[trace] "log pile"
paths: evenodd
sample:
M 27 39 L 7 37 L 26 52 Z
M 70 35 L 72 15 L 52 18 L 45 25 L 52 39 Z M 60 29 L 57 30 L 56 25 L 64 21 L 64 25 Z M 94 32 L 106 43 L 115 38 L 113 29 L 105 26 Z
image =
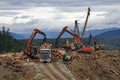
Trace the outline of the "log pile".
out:
M 70 47 L 73 51 L 75 48 L 75 46 L 73 42 L 70 42 Z
M 28 56 L 26 56 L 22 53 L 8 53 L 4 54 L 0 54 L 0 60 L 5 59 L 3 58 L 7 57 L 14 61 L 26 61 L 27 57 Z
M 46 48 L 51 49 L 52 48 L 52 44 L 47 43 L 43 43 L 40 47 L 41 48 Z
M 52 61 L 55 62 L 56 62 L 63 57 L 66 53 L 67 52 L 63 49 L 53 49 L 52 52 Z
M 13 71 L 14 72 L 21 72 L 23 68 L 22 67 L 22 62 L 21 61 L 17 59 L 18 60 L 14 59 L 17 58 L 13 56 L 15 55 L 13 54 L 9 53 L 11 54 L 0 55 L 0 65 L 1 63 L 2 67 L 7 68 Z
M 67 54 L 65 50 L 64 49 L 56 48 L 58 49 L 53 49 L 52 48 L 52 44 L 45 43 L 41 45 L 40 48 L 47 48 L 52 49 L 52 56 L 52 60 L 53 62 L 57 62 L 59 59 L 63 58 L 63 56 Z M 78 54 L 73 54 L 71 55 L 72 61 L 79 58 Z M 71 43 L 70 45 L 71 49 L 74 49 L 74 44 Z
M 52 48 L 52 44 L 47 43 L 43 43 L 40 47 L 37 48 L 40 49 L 51 49 L 52 51 L 52 62 L 57 62 L 58 60 L 63 58 L 63 56 L 67 54 L 65 50 L 62 48 Z M 25 61 L 28 62 L 35 61 L 33 60 L 28 57 L 24 55 L 24 52 L 19 52 L 21 53 L 10 53 L 2 55 L 0 55 L 0 59 L 1 59 L 7 56 L 8 57 L 13 60 L 21 61 Z M 78 58 L 78 54 L 71 54 L 72 61 L 73 60 Z M 39 50 L 38 49 L 38 51 L 39 51 Z M 39 56 L 40 56 L 40 55 L 39 54 Z

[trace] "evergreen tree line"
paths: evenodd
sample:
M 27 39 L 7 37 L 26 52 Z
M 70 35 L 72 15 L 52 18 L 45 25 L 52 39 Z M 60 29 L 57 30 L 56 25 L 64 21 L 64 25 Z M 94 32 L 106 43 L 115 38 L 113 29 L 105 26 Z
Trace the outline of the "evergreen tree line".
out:
M 22 42 L 16 39 L 11 35 L 9 27 L 8 29 L 4 29 L 6 28 L 3 26 L 1 31 L 0 32 L 0 53 L 11 52 L 17 52 L 21 50 L 22 50 L 23 47 Z

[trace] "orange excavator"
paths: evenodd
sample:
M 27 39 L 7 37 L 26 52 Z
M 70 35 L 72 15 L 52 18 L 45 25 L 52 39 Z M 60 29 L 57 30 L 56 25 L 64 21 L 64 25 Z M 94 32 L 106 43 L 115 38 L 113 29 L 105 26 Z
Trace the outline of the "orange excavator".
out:
M 27 51 L 23 54 L 27 54 L 30 58 L 34 59 L 39 57 L 36 57 L 34 56 L 38 53 L 40 53 L 40 58 L 39 58 L 40 62 L 51 62 L 51 49 L 49 48 L 40 48 L 39 50 L 39 48 L 35 46 L 36 47 L 31 46 L 33 40 L 37 33 L 40 34 L 42 34 L 44 38 L 43 37 L 43 41 L 42 44 L 46 44 L 47 42 L 46 41 L 47 37 L 46 39 L 46 34 L 38 29 L 34 29 L 33 32 L 30 37 L 28 41 L 27 42 Z M 32 50 L 33 50 L 33 51 L 32 52 Z
M 25 54 L 31 57 L 35 54 L 37 53 L 37 47 L 35 47 L 31 46 L 33 40 L 37 33 L 40 34 L 42 34 L 44 36 L 43 41 L 43 43 L 46 42 L 46 34 L 38 29 L 35 28 L 32 33 L 30 37 L 27 42 L 27 51 L 24 52 Z M 32 49 L 33 47 L 33 51 L 32 53 Z M 34 52 L 34 53 L 33 54 L 33 52 Z
M 94 51 L 94 47 L 84 47 L 86 46 L 82 43 L 80 38 L 79 35 L 74 32 L 72 32 L 68 30 L 67 31 L 68 26 L 65 26 L 59 35 L 56 40 L 55 46 L 57 47 L 58 45 L 58 40 L 64 33 L 65 32 L 66 32 L 73 36 L 74 39 L 76 43 L 75 44 L 75 50 L 79 51 L 80 52 L 89 52 L 87 53 L 92 52 Z

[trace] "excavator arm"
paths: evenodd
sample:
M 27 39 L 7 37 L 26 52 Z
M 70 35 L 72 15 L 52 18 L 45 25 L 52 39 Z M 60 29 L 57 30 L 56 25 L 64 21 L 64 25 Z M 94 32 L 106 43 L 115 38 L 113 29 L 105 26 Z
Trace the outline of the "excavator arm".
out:
M 64 33 L 67 29 L 67 26 L 65 26 L 57 38 L 55 42 L 55 47 L 58 47 L 58 40 Z
M 55 46 L 56 46 L 57 48 L 58 40 L 64 33 L 65 32 L 66 32 L 73 36 L 74 39 L 76 40 L 77 44 L 81 44 L 81 41 L 79 35 L 78 35 L 75 33 L 71 32 L 67 30 L 68 26 L 65 26 L 59 35 L 56 40 Z
M 42 34 L 44 36 L 43 41 L 44 42 L 46 42 L 46 34 L 38 29 L 34 29 L 33 32 L 30 37 L 28 41 L 27 42 L 27 53 L 30 57 L 31 53 L 31 44 L 33 40 L 37 33 L 40 34 Z
M 94 47 L 85 47 L 83 43 L 82 43 L 80 38 L 79 35 L 75 34 L 77 33 L 71 32 L 68 30 L 67 31 L 68 26 L 65 26 L 57 38 L 56 41 L 55 47 L 57 47 L 58 43 L 57 45 L 58 40 L 64 33 L 65 32 L 66 32 L 73 36 L 74 40 L 75 39 L 77 43 L 76 49 L 79 49 L 76 51 L 85 52 L 90 52 L 94 51 Z

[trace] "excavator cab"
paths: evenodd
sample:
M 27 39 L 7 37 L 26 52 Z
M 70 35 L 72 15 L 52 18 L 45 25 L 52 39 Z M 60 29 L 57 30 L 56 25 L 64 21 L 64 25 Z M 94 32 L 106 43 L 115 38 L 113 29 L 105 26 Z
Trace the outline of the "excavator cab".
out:
M 31 53 L 32 54 L 28 55 L 28 51 L 26 50 L 25 49 L 24 54 L 28 56 L 32 59 L 36 59 L 40 58 L 36 55 L 40 53 L 39 48 L 39 46 L 35 46 L 31 45 L 30 47 L 31 49 Z
M 38 53 L 37 48 L 38 50 L 38 46 L 33 46 L 32 49 L 32 55 L 36 55 Z

